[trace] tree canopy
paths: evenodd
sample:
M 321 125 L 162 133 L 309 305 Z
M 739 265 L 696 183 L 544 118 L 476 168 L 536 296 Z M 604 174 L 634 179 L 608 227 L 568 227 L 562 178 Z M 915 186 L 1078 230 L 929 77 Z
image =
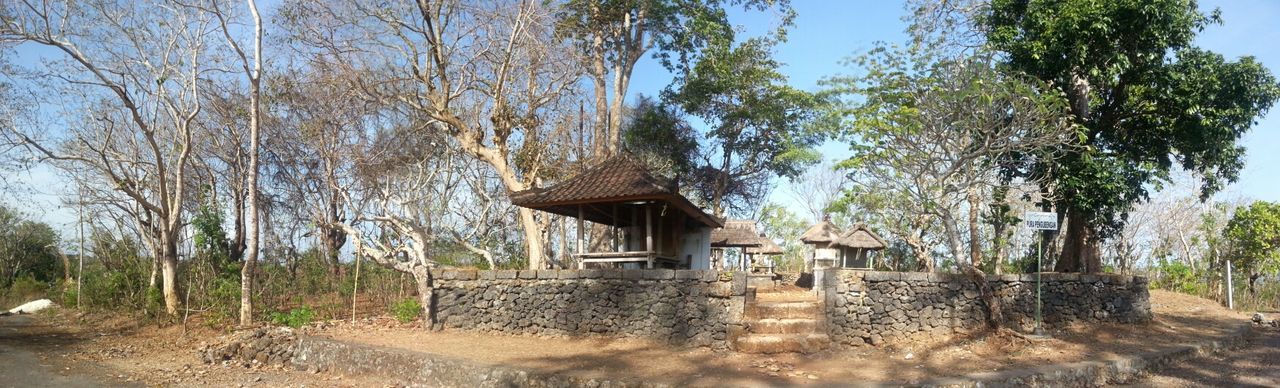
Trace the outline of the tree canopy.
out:
M 1100 271 L 1099 242 L 1122 228 L 1130 205 L 1147 198 L 1149 185 L 1166 177 L 1175 166 L 1203 175 L 1202 196 L 1207 197 L 1238 177 L 1245 149 L 1237 142 L 1280 95 L 1280 87 L 1271 72 L 1250 56 L 1229 60 L 1219 54 L 1194 46 L 1194 39 L 1201 30 L 1222 22 L 1218 12 L 1202 13 L 1195 1 L 1171 0 L 1152 1 L 1144 0 L 994 0 L 980 22 L 991 47 L 1003 53 L 1010 70 L 1024 72 L 1058 87 L 1069 97 L 1073 119 L 1084 131 L 1087 146 L 1069 151 L 1059 162 L 1038 165 L 1031 173 L 1049 176 L 1047 187 L 1056 195 L 1056 208 L 1069 219 L 1067 233 L 1056 271 Z
M 779 41 L 772 37 L 757 37 L 734 44 L 722 44 L 708 47 L 699 61 L 689 72 L 664 92 L 664 98 L 678 105 L 690 114 L 703 120 L 709 127 L 705 137 L 712 143 L 707 148 L 715 154 L 707 155 L 707 162 L 697 170 L 693 177 L 705 200 L 717 215 L 724 215 L 730 205 L 754 207 L 764 195 L 767 182 L 774 176 L 795 177 L 801 174 L 805 167 L 819 161 L 821 157 L 813 149 L 824 137 L 808 125 L 822 102 L 817 95 L 788 86 L 786 77 L 778 70 L 782 65 L 772 55 L 773 45 Z
M 1280 271 L 1280 204 L 1264 201 L 1257 201 L 1244 208 L 1238 209 L 1227 223 L 1223 233 L 1229 247 L 1229 258 L 1236 267 L 1250 275 L 1249 287 L 1252 292 L 1257 279 L 1263 273 L 1275 273 Z

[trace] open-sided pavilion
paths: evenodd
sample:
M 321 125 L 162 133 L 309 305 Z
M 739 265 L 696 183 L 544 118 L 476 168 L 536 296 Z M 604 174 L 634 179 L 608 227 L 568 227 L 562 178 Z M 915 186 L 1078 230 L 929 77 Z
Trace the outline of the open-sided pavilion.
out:
M 646 268 L 673 268 L 710 269 L 711 230 L 724 225 L 721 220 L 708 214 L 679 193 L 675 181 L 653 174 L 642 161 L 625 152 L 609 158 L 573 177 L 545 188 L 536 188 L 510 194 L 512 203 L 518 206 L 576 218 L 577 223 L 576 254 L 581 269 L 589 265 L 629 264 Z M 609 238 L 602 251 L 588 252 L 588 240 L 586 221 L 610 227 Z

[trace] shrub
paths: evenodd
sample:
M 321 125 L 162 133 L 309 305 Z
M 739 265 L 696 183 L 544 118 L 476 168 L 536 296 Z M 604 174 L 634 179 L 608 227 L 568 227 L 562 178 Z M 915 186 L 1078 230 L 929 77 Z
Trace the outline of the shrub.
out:
M 78 307 L 78 292 L 74 283 L 64 283 L 60 282 L 58 287 L 62 290 L 57 296 L 60 300 L 61 306 L 74 307 Z
M 399 321 L 402 323 L 407 323 L 416 319 L 421 315 L 422 307 L 418 300 L 413 298 L 408 298 L 396 303 L 392 305 L 391 310 L 392 315 Z
M 288 313 L 278 312 L 274 312 L 270 315 L 270 319 L 273 324 L 282 325 L 297 328 L 311 323 L 314 319 L 315 313 L 309 306 L 304 306 L 290 310 Z
M 23 276 L 14 280 L 12 284 L 5 294 L 6 298 L 9 303 L 17 304 L 24 303 L 33 299 L 41 298 L 47 296 L 48 284 L 40 281 L 31 276 Z

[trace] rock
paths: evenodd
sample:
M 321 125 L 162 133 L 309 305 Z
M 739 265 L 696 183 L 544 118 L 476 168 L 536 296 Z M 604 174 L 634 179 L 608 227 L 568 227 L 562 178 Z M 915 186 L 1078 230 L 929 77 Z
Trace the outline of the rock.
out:
M 213 343 L 202 346 L 198 351 L 198 355 L 202 362 L 209 364 L 224 364 L 232 363 L 245 366 L 252 365 L 261 365 L 286 364 L 293 353 L 293 347 L 296 342 L 296 333 L 290 328 L 261 328 L 254 330 L 234 333 L 215 339 Z
M 1254 313 L 1252 317 L 1252 322 L 1256 324 L 1261 324 L 1265 321 L 1265 316 L 1261 313 Z

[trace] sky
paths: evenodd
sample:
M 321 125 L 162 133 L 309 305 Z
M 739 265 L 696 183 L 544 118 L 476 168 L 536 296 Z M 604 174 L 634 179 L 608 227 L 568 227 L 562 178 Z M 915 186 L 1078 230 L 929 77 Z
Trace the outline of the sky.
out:
M 819 90 L 818 82 L 826 77 L 857 72 L 840 61 L 873 48 L 876 42 L 907 43 L 906 24 L 902 19 L 908 13 L 901 3 L 886 1 L 841 1 L 797 0 L 792 2 L 798 14 L 787 41 L 778 47 L 775 56 L 787 66 L 780 71 L 789 77 L 791 86 L 810 91 Z M 1220 9 L 1224 24 L 1209 27 L 1197 37 L 1196 44 L 1202 48 L 1222 54 L 1230 59 L 1251 54 L 1275 74 L 1280 75 L 1280 29 L 1274 23 L 1280 19 L 1280 1 L 1266 0 L 1200 1 L 1202 10 Z M 1280 201 L 1280 173 L 1275 172 L 1280 163 L 1280 129 L 1280 105 L 1259 120 L 1240 143 L 1247 148 L 1247 160 L 1238 182 L 1225 188 L 1217 197 Z M 671 82 L 671 74 L 650 58 L 637 65 L 631 90 L 633 94 L 655 95 Z M 730 21 L 747 34 L 757 33 L 776 25 L 776 16 L 767 14 L 734 12 Z M 806 215 L 784 188 L 791 183 L 779 179 L 770 200 L 785 205 L 798 214 Z M 848 145 L 829 142 L 820 148 L 827 160 L 845 159 L 850 155 Z
M 829 76 L 857 71 L 841 64 L 841 60 L 873 48 L 876 42 L 906 42 L 905 23 L 902 19 L 907 12 L 900 3 L 888 1 L 852 0 L 847 1 L 793 0 L 793 4 L 798 14 L 787 41 L 777 47 L 775 55 L 786 66 L 780 71 L 788 76 L 790 85 L 804 90 L 817 91 L 819 80 Z M 1244 55 L 1253 55 L 1276 74 L 1280 74 L 1280 29 L 1274 26 L 1280 18 L 1280 1 L 1263 0 L 1201 1 L 1202 9 L 1221 8 L 1224 24 L 1210 27 L 1199 35 L 1196 42 L 1200 47 L 1234 58 Z M 1244 137 L 1241 144 L 1248 148 L 1246 165 L 1238 181 L 1219 195 L 1280 202 L 1280 175 L 1275 171 L 1280 164 L 1280 114 L 1274 110 L 1267 115 Z M 36 195 L 22 195 L 20 200 L 10 197 L 6 201 L 64 231 L 74 231 L 75 212 L 62 204 L 59 198 L 65 184 L 46 168 L 9 177 L 11 182 L 28 186 Z M 633 76 L 628 101 L 634 101 L 637 94 L 656 95 L 671 82 L 672 76 L 652 58 L 647 57 L 638 64 Z M 730 14 L 731 22 L 749 36 L 777 26 L 777 15 L 756 12 L 747 13 L 736 11 Z M 837 160 L 850 156 L 847 145 L 830 141 L 819 149 L 827 160 Z M 788 206 L 797 214 L 806 214 L 782 188 L 789 182 L 780 179 L 771 200 Z

